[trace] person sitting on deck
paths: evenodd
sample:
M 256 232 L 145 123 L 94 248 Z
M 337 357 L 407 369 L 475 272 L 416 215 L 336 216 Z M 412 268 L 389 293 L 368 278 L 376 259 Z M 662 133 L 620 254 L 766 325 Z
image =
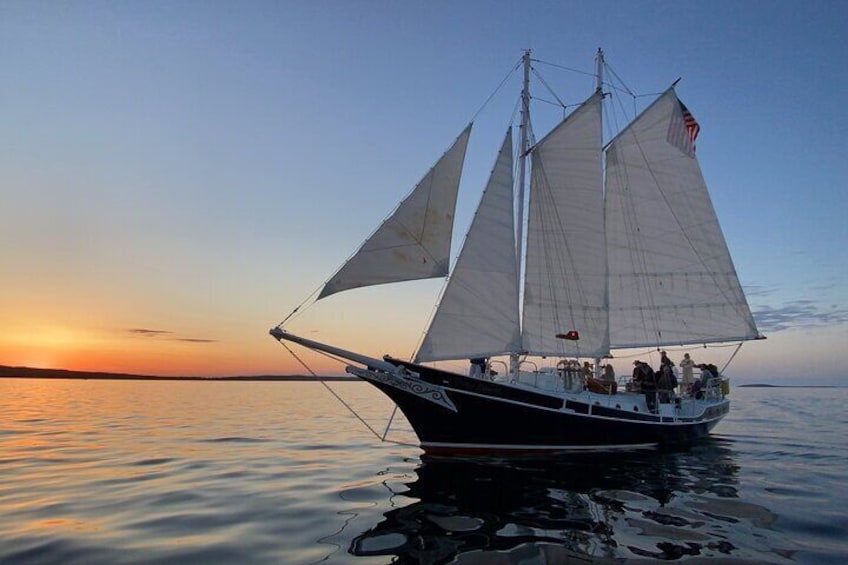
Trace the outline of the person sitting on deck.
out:
M 707 386 L 712 378 L 716 377 L 718 374 L 717 368 L 711 364 L 699 364 L 698 367 L 701 371 L 700 381 L 703 388 Z
M 714 364 L 698 364 L 697 366 L 701 371 L 701 375 L 700 380 L 696 381 L 693 385 L 690 392 L 695 398 L 699 399 L 704 397 L 704 391 L 709 385 L 711 380 L 718 375 L 718 371 Z

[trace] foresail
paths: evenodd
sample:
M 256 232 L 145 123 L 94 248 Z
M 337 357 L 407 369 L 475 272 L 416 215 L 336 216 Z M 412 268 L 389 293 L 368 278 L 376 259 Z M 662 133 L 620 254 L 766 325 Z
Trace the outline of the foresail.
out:
M 446 276 L 448 269 L 456 200 L 471 124 L 469 124 L 450 148 L 429 171 L 397 208 L 325 285 L 319 295 L 319 299 L 344 290 L 387 283 Z
M 606 219 L 609 272 L 610 334 L 612 347 L 658 346 L 665 344 L 685 344 L 754 339 L 758 333 L 737 276 L 694 152 L 694 137 L 697 133 L 697 124 L 670 88 L 611 143 L 607 151 L 606 184 Z
M 416 362 L 482 357 L 517 351 L 520 347 L 517 263 L 515 253 L 514 227 L 512 138 L 510 129 L 504 141 L 462 249 L 433 319 L 416 357 Z
M 601 95 L 595 94 L 561 123 L 533 149 L 525 276 L 523 323 L 523 346 L 530 354 L 558 356 L 602 357 L 609 352 L 606 288 L 606 254 L 603 218 L 603 192 L 601 112 Z M 578 332 L 579 340 L 565 340 L 557 337 L 572 331 Z

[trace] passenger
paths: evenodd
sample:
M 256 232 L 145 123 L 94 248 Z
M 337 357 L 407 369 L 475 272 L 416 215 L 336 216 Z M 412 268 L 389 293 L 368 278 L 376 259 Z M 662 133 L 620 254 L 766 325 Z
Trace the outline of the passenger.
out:
M 700 384 L 701 382 L 701 388 L 706 388 L 710 380 L 717 375 L 717 370 L 715 370 L 715 366 L 710 364 L 699 364 L 698 367 L 701 371 Z
M 603 367 L 602 379 L 606 382 L 611 383 L 615 383 L 615 372 L 613 366 L 608 363 Z
M 583 377 L 584 381 L 588 381 L 588 379 L 592 378 L 594 373 L 592 365 L 589 361 L 585 361 L 582 368 L 581 373 L 582 378 Z
M 673 371 L 674 364 L 668 357 L 666 351 L 661 351 L 660 370 L 662 371 L 667 368 L 669 371 Z
M 656 397 L 657 385 L 656 376 L 653 370 L 648 364 L 641 361 L 634 361 L 635 366 L 633 375 L 634 381 L 638 380 L 641 391 L 644 392 L 647 406 L 650 412 L 655 413 L 657 406 L 657 395 Z
M 640 392 L 641 390 L 642 369 L 641 368 L 642 361 L 637 360 L 633 362 L 634 368 L 632 372 L 631 380 L 633 384 L 633 392 Z
M 670 401 L 671 393 L 677 388 L 677 379 L 674 373 L 674 363 L 668 357 L 666 352 L 662 350 L 661 354 L 660 371 L 657 379 L 660 398 L 660 402 L 666 403 Z
M 691 396 L 697 399 L 703 398 L 704 392 L 700 389 L 702 389 L 701 381 L 699 380 L 693 383 L 689 390 Z
M 681 360 L 679 365 L 682 371 L 682 392 L 689 392 L 691 387 L 694 382 L 693 371 L 695 364 L 688 353 L 685 353 L 683 360 Z
M 486 372 L 487 358 L 474 358 L 470 360 L 471 366 L 469 376 L 476 378 L 483 378 Z

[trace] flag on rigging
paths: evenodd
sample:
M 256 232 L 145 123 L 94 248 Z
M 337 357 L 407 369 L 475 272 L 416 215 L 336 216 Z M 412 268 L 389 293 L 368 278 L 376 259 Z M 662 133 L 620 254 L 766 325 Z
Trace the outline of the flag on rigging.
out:
M 701 128 L 687 108 L 682 102 L 680 102 L 684 123 L 690 139 L 693 145 L 698 135 Z
M 670 120 L 667 137 L 667 141 L 678 148 L 690 157 L 694 157 L 695 151 L 695 141 L 700 131 L 700 126 L 686 106 L 681 101 L 677 100 L 677 106 Z

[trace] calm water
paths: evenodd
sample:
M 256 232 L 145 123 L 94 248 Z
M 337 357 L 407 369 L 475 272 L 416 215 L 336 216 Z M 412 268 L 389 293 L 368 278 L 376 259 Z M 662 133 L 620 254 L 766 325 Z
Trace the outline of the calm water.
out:
M 719 557 L 725 562 L 842 563 L 848 560 L 848 414 L 848 389 L 733 389 L 734 408 L 710 440 L 686 451 L 503 460 L 422 458 L 417 447 L 380 443 L 317 383 L 224 383 L 2 379 L 0 391 L 0 561 L 19 563 L 503 563 L 550 564 L 588 555 L 602 562 Z M 331 385 L 382 431 L 392 405 L 363 383 L 338 383 Z M 403 420 L 397 439 L 409 439 Z

